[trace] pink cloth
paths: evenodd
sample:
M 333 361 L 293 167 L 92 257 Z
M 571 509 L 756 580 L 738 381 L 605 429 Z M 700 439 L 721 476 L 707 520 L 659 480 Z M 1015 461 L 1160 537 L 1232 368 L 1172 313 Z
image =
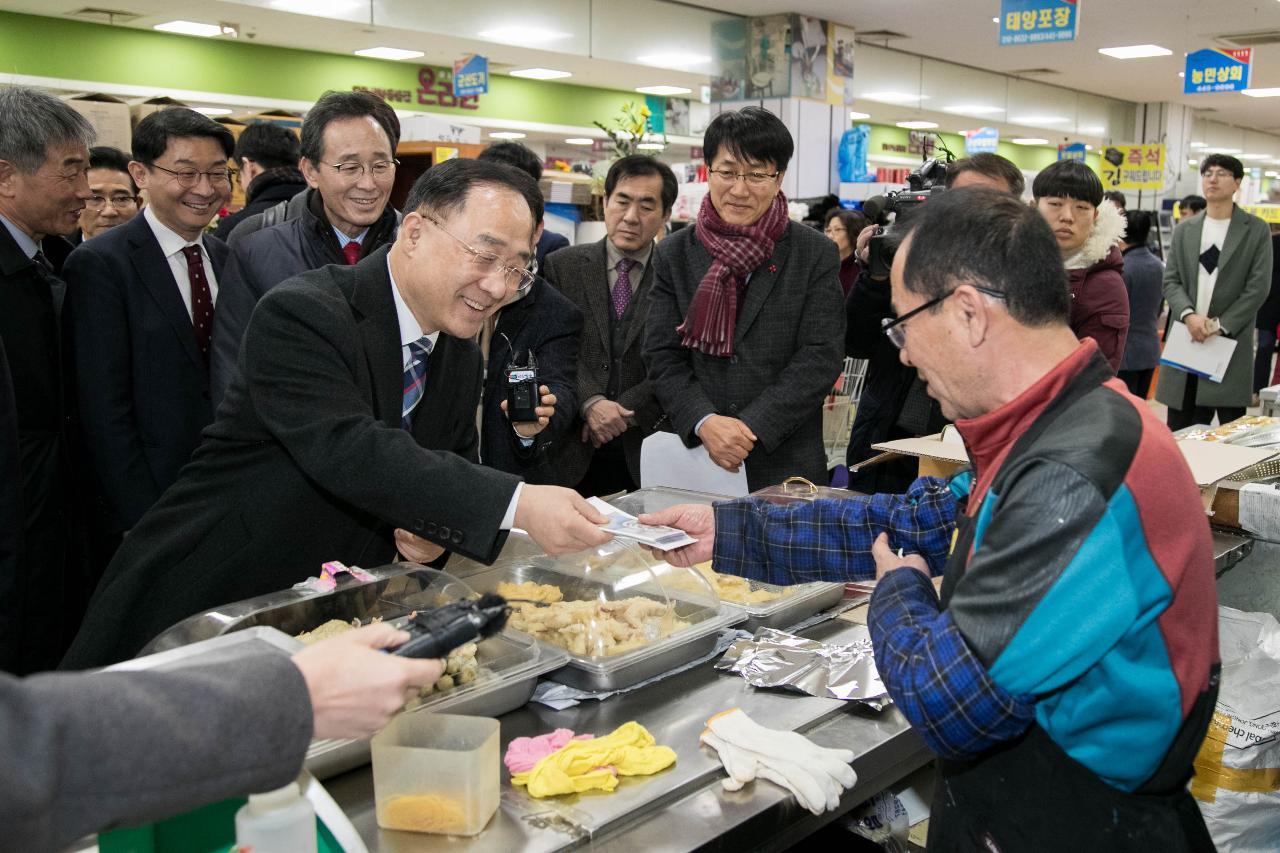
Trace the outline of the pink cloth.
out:
M 511 742 L 504 757 L 504 763 L 511 774 L 530 772 L 541 759 L 559 750 L 574 740 L 593 740 L 593 734 L 574 735 L 572 730 L 558 729 L 550 733 L 534 737 L 517 737 Z

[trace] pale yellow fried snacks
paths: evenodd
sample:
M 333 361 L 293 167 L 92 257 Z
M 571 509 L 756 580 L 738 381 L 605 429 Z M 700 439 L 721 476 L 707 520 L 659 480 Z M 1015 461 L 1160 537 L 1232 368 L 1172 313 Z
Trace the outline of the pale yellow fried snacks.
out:
M 635 650 L 690 626 L 689 622 L 676 618 L 673 606 L 639 596 L 613 601 L 562 601 L 543 607 L 526 604 L 514 604 L 509 623 L 512 627 L 580 656 L 611 656 Z

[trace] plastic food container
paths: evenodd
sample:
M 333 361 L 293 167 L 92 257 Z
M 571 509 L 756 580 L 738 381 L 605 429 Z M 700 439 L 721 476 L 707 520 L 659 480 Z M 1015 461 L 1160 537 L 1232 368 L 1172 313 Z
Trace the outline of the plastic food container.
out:
M 372 739 L 371 746 L 376 814 L 380 828 L 472 837 L 481 832 L 497 810 L 500 797 L 500 727 L 497 719 L 454 715 L 421 713 L 400 715 Z
M 556 558 L 519 551 L 513 556 L 502 555 L 493 567 L 467 575 L 467 582 L 479 592 L 496 592 L 512 599 L 543 599 L 551 606 L 520 605 L 508 627 L 531 634 L 544 646 L 568 651 L 569 663 L 551 677 L 558 681 L 592 691 L 614 690 L 636 684 L 711 652 L 719 630 L 743 620 L 742 610 L 722 603 L 699 572 L 649 560 L 635 544 L 617 539 L 596 550 Z
M 836 582 L 814 582 L 789 586 L 782 586 L 751 580 L 749 586 L 751 591 L 764 590 L 781 596 L 768 602 L 752 603 L 728 602 L 733 606 L 743 610 L 748 618 L 738 627 L 752 632 L 761 627 L 785 629 L 838 604 L 843 597 L 844 585 Z M 659 511 L 683 503 L 709 504 L 730 498 L 722 495 L 664 487 L 642 489 L 611 500 L 611 504 L 633 515 Z M 775 502 L 807 501 L 819 497 L 850 497 L 855 493 L 832 489 L 818 490 L 806 481 L 799 484 L 790 480 L 780 486 L 764 490 L 757 495 Z

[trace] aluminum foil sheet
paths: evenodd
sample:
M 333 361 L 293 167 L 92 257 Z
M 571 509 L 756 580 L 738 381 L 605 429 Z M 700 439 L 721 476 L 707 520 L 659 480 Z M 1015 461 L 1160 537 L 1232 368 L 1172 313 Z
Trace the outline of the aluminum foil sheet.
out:
M 878 674 L 869 633 L 865 626 L 858 626 L 858 639 L 848 644 L 830 645 L 770 628 L 760 628 L 752 638 L 734 642 L 714 667 L 719 670 L 739 673 L 754 687 L 780 687 L 817 697 L 856 701 L 878 710 L 892 702 Z

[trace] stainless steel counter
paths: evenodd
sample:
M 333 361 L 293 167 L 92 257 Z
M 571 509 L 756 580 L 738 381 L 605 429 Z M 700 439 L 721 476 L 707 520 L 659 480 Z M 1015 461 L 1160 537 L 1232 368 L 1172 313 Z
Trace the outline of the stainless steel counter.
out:
M 601 702 L 589 701 L 561 712 L 533 703 L 501 717 L 503 749 L 515 737 L 546 733 L 558 727 L 603 735 L 630 719 L 642 723 L 660 743 L 677 751 L 677 765 L 655 776 L 623 779 L 616 791 L 536 800 L 511 785 L 504 770 L 502 806 L 481 836 L 466 839 L 379 830 L 375 819 L 371 769 L 365 766 L 324 783 L 371 849 L 376 851 L 489 850 L 553 851 L 606 841 L 611 849 L 646 851 L 786 846 L 925 764 L 931 756 L 899 712 L 891 707 L 879 713 L 832 700 L 751 688 L 739 676 L 715 671 L 710 662 L 649 687 Z M 705 719 L 716 712 L 740 706 L 764 726 L 807 732 L 819 744 L 854 750 L 858 784 L 844 796 L 840 810 L 816 817 L 799 807 L 789 793 L 767 782 L 753 783 L 741 792 L 726 793 L 718 782 L 724 775 L 715 753 L 697 743 Z M 854 633 L 852 624 L 837 620 L 803 632 L 817 639 L 837 643 Z

